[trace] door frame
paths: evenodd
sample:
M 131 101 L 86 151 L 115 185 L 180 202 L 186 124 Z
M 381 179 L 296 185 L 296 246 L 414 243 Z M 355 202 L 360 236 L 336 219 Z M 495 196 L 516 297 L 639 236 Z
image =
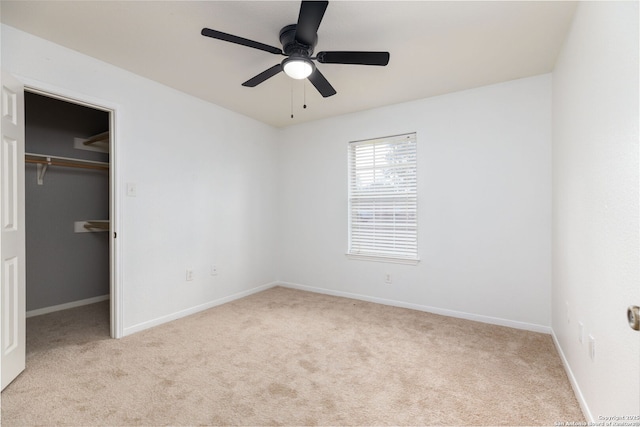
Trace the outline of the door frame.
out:
M 119 182 L 117 141 L 120 140 L 118 118 L 119 105 L 112 102 L 72 91 L 18 75 L 14 75 L 23 85 L 23 91 L 37 94 L 107 112 L 110 114 L 109 126 L 110 136 L 110 149 L 109 158 L 110 162 L 109 175 L 110 250 L 110 334 L 112 338 L 123 338 L 122 286 L 120 262 L 120 239 L 117 235 L 119 229 L 120 217 Z

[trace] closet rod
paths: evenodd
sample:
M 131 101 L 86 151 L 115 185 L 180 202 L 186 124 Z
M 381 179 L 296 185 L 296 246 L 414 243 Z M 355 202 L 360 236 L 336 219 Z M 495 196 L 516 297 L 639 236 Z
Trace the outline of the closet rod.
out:
M 68 158 L 64 157 L 47 155 L 43 154 L 25 153 L 25 162 L 35 164 L 37 165 L 37 185 L 44 185 L 44 176 L 49 166 L 57 166 L 77 168 L 100 170 L 109 170 L 109 163 L 79 159 Z
M 55 156 L 25 153 L 25 162 L 29 163 L 58 166 L 90 169 L 107 170 L 109 169 L 109 164 L 104 162 L 100 162 L 85 160 L 67 158 Z
M 78 168 L 88 169 L 107 170 L 109 169 L 108 166 L 79 164 L 67 162 L 61 162 L 54 160 L 46 161 L 48 160 L 42 160 L 26 159 L 25 162 L 28 163 L 48 165 L 57 166 L 69 167 Z

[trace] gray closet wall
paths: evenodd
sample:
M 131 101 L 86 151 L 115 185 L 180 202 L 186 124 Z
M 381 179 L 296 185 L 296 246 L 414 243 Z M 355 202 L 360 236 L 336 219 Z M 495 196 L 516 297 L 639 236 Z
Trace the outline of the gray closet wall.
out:
M 108 232 L 74 233 L 74 221 L 109 219 L 109 172 L 105 171 L 53 166 L 47 168 L 43 185 L 37 185 L 36 164 L 25 164 L 26 271 L 27 311 L 43 308 L 109 294 L 110 262 Z M 74 149 L 74 138 L 85 138 L 109 130 L 109 113 L 27 92 L 25 96 L 25 152 L 109 162 L 109 154 Z

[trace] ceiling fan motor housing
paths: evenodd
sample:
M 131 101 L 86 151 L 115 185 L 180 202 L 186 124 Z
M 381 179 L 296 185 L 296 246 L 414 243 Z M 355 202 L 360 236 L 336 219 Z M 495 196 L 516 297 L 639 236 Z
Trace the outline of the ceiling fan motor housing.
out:
M 314 49 L 317 43 L 317 34 L 312 45 L 301 44 L 295 37 L 297 24 L 291 24 L 281 29 L 279 35 L 279 39 L 283 47 L 284 54 L 288 56 L 292 55 L 296 56 L 309 57 L 313 54 Z

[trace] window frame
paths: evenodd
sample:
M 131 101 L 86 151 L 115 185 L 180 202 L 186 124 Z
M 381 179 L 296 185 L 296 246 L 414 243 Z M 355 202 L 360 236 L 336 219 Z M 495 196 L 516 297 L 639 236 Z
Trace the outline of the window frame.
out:
M 415 265 L 419 263 L 418 230 L 418 175 L 417 136 L 416 132 L 402 134 L 363 140 L 351 141 L 347 144 L 348 182 L 348 192 L 347 196 L 348 210 L 348 227 L 347 258 L 352 259 L 405 264 Z M 394 231 L 381 237 L 374 237 L 367 240 L 374 246 L 384 241 L 395 243 L 402 240 L 401 235 L 406 232 L 395 231 L 395 225 L 399 224 L 399 228 L 408 228 L 413 229 L 409 237 L 413 245 L 413 250 L 408 252 L 406 246 L 398 251 L 389 250 L 385 251 L 383 247 L 354 249 L 354 219 L 354 202 L 372 205 L 375 198 L 379 200 L 388 199 L 381 209 L 378 205 L 372 209 L 377 213 L 386 208 L 396 209 L 396 200 L 406 209 L 401 211 L 405 217 L 405 221 L 395 221 L 395 212 L 393 223 Z M 375 166 L 375 146 L 392 145 L 406 151 L 407 139 L 412 148 L 408 153 L 409 158 L 414 158 L 406 167 L 395 167 L 394 169 L 403 173 L 409 171 L 411 175 L 409 181 L 413 180 L 413 185 L 408 185 L 400 180 L 401 184 L 384 188 L 391 189 L 391 194 L 385 190 L 374 190 L 368 195 L 364 195 L 363 187 L 357 188 L 357 171 L 362 172 L 369 168 L 374 177 L 371 186 L 377 181 L 376 172 L 387 172 L 391 167 Z M 374 154 L 371 154 L 374 165 L 370 167 L 360 168 L 356 167 L 356 147 L 371 145 Z M 375 224 L 390 225 L 389 221 L 384 219 Z M 360 156 L 360 160 L 367 160 L 367 156 Z M 407 220 L 413 215 L 413 222 Z

